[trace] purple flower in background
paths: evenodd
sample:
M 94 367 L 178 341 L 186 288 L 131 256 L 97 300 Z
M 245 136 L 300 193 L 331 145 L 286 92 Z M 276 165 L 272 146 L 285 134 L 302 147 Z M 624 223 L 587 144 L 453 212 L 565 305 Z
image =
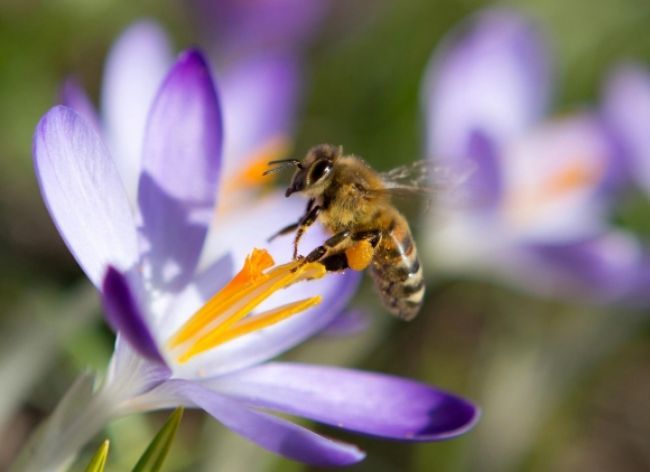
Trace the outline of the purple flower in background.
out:
M 361 460 L 365 455 L 352 445 L 328 439 L 272 413 L 287 413 L 368 435 L 408 441 L 431 441 L 453 437 L 470 429 L 478 418 L 478 409 L 465 400 L 423 384 L 380 374 L 320 366 L 265 362 L 301 342 L 330 324 L 355 290 L 358 277 L 351 272 L 296 286 L 299 281 L 323 277 L 324 269 L 318 264 L 299 265 L 294 262 L 274 267 L 272 254 L 287 257 L 286 241 L 265 245 L 270 215 L 276 222 L 283 208 L 273 196 L 259 206 L 213 222 L 226 165 L 222 150 L 222 106 L 209 67 L 200 52 L 194 50 L 183 53 L 162 80 L 143 120 L 137 107 L 128 119 L 144 125 L 141 134 L 134 124 L 132 139 L 142 139 L 136 147 L 126 141 L 110 140 L 110 149 L 104 144 L 98 118 L 88 119 L 67 106 L 54 107 L 39 121 L 34 140 L 35 169 L 43 197 L 62 238 L 88 277 L 101 291 L 107 321 L 119 334 L 109 372 L 82 421 L 72 421 L 69 428 L 44 437 L 56 439 L 36 449 L 33 467 L 62 463 L 111 418 L 125 414 L 184 405 L 203 409 L 230 429 L 269 450 L 292 459 L 321 466 L 347 465 Z M 209 226 L 226 235 L 221 257 L 204 256 Z M 92 111 L 77 88 L 70 88 L 67 97 L 84 114 Z M 117 150 L 135 149 L 135 162 L 113 157 Z M 256 245 L 267 247 L 245 256 L 241 251 L 247 244 L 246 252 Z M 315 230 L 310 245 L 322 240 L 323 234 Z M 233 267 L 243 267 L 233 277 Z M 64 447 L 55 441 L 69 441 Z
M 603 118 L 609 126 L 629 160 L 629 176 L 648 196 L 650 193 L 650 71 L 638 64 L 625 64 L 616 68 L 610 76 L 606 84 L 602 109 Z
M 626 173 L 624 157 L 598 113 L 587 110 L 553 120 L 544 120 L 550 104 L 551 75 L 549 56 L 536 26 L 512 10 L 489 10 L 479 14 L 448 36 L 431 60 L 424 80 L 423 97 L 427 123 L 427 155 L 439 164 L 449 165 L 459 158 L 474 162 L 475 171 L 461 189 L 462 200 L 444 214 L 439 228 L 428 239 L 428 248 L 433 260 L 449 270 L 496 276 L 537 293 L 553 296 L 585 297 L 599 301 L 616 301 L 642 294 L 643 273 L 647 274 L 647 257 L 637 240 L 627 233 L 614 230 L 607 221 L 616 189 Z
M 226 59 L 237 56 L 261 53 L 266 54 L 270 51 L 277 52 L 296 52 L 303 49 L 325 18 L 330 6 L 330 0 L 191 0 L 190 4 L 195 14 L 197 24 L 201 25 L 203 33 L 207 36 L 208 42 L 219 45 L 218 57 Z

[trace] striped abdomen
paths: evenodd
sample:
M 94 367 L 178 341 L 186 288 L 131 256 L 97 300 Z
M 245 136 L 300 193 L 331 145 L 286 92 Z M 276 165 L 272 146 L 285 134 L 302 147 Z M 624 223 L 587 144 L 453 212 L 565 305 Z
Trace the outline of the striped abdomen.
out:
M 386 233 L 384 233 L 375 253 L 370 271 L 383 303 L 390 312 L 401 319 L 408 321 L 414 318 L 418 313 L 422 305 L 425 292 L 425 286 L 422 271 L 417 254 L 417 250 L 407 223 L 401 215 L 396 215 L 395 221 Z

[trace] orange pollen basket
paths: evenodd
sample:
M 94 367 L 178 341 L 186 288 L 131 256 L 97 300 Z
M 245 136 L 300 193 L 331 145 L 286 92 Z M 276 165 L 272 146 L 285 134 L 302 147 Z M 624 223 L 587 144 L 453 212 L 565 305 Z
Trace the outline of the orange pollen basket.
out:
M 274 267 L 274 262 L 268 251 L 255 249 L 247 258 L 241 271 L 190 318 L 169 340 L 167 344 L 168 348 L 178 351 L 177 361 L 182 364 L 199 354 L 231 340 L 275 324 L 320 303 L 321 297 L 317 296 L 286 304 L 251 316 L 252 311 L 275 292 L 300 281 L 321 278 L 326 272 L 325 267 L 318 263 L 305 263 L 297 261 Z

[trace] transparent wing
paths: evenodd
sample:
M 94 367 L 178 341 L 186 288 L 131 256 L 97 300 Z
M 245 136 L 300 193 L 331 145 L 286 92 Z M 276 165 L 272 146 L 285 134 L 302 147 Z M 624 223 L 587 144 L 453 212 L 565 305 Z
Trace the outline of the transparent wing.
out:
M 416 195 L 424 196 L 444 192 L 449 192 L 459 188 L 470 176 L 475 169 L 475 164 L 470 161 L 458 160 L 452 163 L 435 163 L 429 160 L 421 160 L 395 168 L 380 174 L 384 184 L 384 189 L 374 191 L 398 197 Z

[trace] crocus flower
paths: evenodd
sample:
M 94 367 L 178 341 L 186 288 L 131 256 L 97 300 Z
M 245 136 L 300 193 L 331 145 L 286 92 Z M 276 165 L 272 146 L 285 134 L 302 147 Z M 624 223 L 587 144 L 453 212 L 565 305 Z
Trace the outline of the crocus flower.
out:
M 219 44 L 218 55 L 226 59 L 250 54 L 291 51 L 295 53 L 306 46 L 326 16 L 331 0 L 190 0 L 191 11 L 195 11 L 196 20 L 209 43 Z
M 648 130 L 650 126 L 650 74 L 646 68 L 639 64 L 628 63 L 618 66 L 609 76 L 605 86 L 602 113 L 604 119 L 611 128 L 613 133 L 629 160 L 629 176 L 646 194 L 650 196 L 650 134 Z
M 561 118 L 544 119 L 550 106 L 551 74 L 549 55 L 537 29 L 529 20 L 510 10 L 489 10 L 479 14 L 447 37 L 431 59 L 424 81 L 423 96 L 426 118 L 426 152 L 437 165 L 453 167 L 454 160 L 465 159 L 474 163 L 475 171 L 457 193 L 456 202 L 443 215 L 440 226 L 428 239 L 428 248 L 433 260 L 448 270 L 501 278 L 526 289 L 548 296 L 584 297 L 599 301 L 613 301 L 641 294 L 641 275 L 646 269 L 646 256 L 638 241 L 629 234 L 613 229 L 608 220 L 616 189 L 625 173 L 624 158 L 597 112 L 586 110 Z
M 331 323 L 355 287 L 353 274 L 332 275 L 316 282 L 296 283 L 324 276 L 322 265 L 293 262 L 276 266 L 270 253 L 286 253 L 286 242 L 275 242 L 266 249 L 252 251 L 234 277 L 232 267 L 236 248 L 199 271 L 197 267 L 213 215 L 220 182 L 222 143 L 220 104 L 208 65 L 200 52 L 193 50 L 183 53 L 161 83 L 146 119 L 136 201 L 130 200 L 119 167 L 92 122 L 70 108 L 57 105 L 40 120 L 34 139 L 34 155 L 37 178 L 45 203 L 64 241 L 90 280 L 100 289 L 107 320 L 119 336 L 106 380 L 86 409 L 52 435 L 34 451 L 33 466 L 40 470 L 61 463 L 110 419 L 125 414 L 183 405 L 203 409 L 233 431 L 271 451 L 299 461 L 322 466 L 346 465 L 363 459 L 363 453 L 351 445 L 328 439 L 272 413 L 287 413 L 369 435 L 408 441 L 429 441 L 453 437 L 466 431 L 477 421 L 477 409 L 467 401 L 427 385 L 384 375 L 345 369 L 266 361 L 299 343 Z M 254 235 L 242 234 L 242 239 L 265 240 L 267 227 L 258 225 Z
M 204 252 L 204 260 L 214 260 L 235 244 L 242 248 L 237 252 L 236 263 L 241 264 L 247 252 L 260 237 L 258 230 L 266 225 L 267 236 L 294 220 L 304 211 L 302 202 L 282 198 L 281 192 L 268 192 L 271 179 L 261 176 L 268 161 L 284 157 L 290 149 L 300 85 L 297 60 L 292 54 L 268 54 L 242 57 L 224 64 L 210 64 L 220 76 L 221 105 L 224 134 L 217 215 L 222 230 L 209 235 Z M 169 39 L 163 29 L 152 20 L 141 20 L 128 27 L 113 45 L 106 62 L 101 98 L 101 114 L 97 113 L 81 87 L 73 80 L 67 81 L 62 92 L 62 103 L 73 108 L 95 125 L 110 149 L 129 196 L 136 198 L 147 116 L 156 92 L 173 58 Z M 247 220 L 257 225 L 255 232 L 245 229 Z M 225 226 L 234 231 L 222 231 Z M 248 205 L 254 200 L 257 205 Z

